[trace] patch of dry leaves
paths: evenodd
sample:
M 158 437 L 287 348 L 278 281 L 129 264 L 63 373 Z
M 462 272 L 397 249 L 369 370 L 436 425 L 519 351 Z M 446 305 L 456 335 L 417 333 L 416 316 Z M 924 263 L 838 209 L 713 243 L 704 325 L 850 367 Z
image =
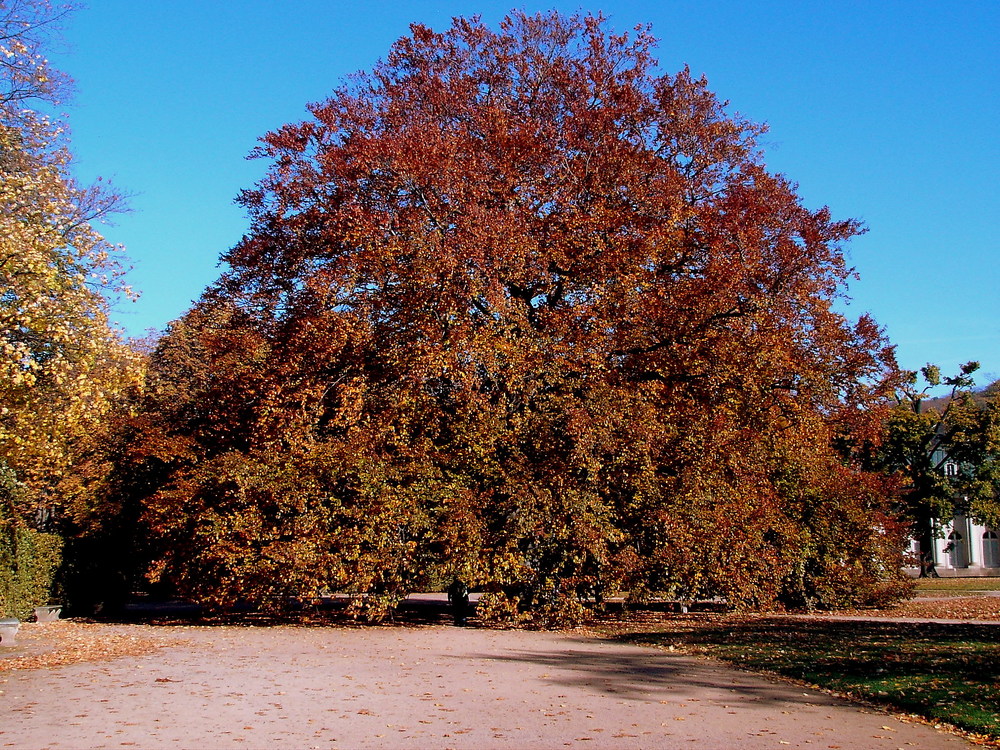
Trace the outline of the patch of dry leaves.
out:
M 69 620 L 61 620 L 53 623 L 23 623 L 17 636 L 17 645 L 0 651 L 0 673 L 13 670 L 40 669 L 79 663 L 142 655 L 178 643 L 176 639 L 143 634 L 141 627 L 129 626 L 124 627 Z

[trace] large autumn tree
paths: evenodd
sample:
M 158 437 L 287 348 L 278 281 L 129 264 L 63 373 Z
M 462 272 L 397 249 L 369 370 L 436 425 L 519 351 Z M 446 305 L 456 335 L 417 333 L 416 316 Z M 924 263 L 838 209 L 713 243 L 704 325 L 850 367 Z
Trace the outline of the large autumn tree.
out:
M 476 19 L 458 19 L 443 33 L 416 24 L 369 73 L 357 74 L 311 110 L 312 118 L 268 134 L 255 154 L 273 165 L 260 184 L 240 197 L 253 220 L 249 234 L 224 257 L 230 268 L 153 355 L 168 394 L 159 404 L 174 439 L 169 478 L 149 501 L 147 518 L 165 542 L 154 573 L 190 594 L 217 601 L 306 592 L 315 583 L 356 590 L 377 614 L 430 577 L 459 577 L 486 590 L 480 612 L 489 617 L 573 618 L 583 602 L 617 591 L 631 595 L 724 596 L 736 605 L 827 604 L 864 597 L 897 569 L 899 541 L 878 476 L 859 471 L 847 446 L 871 436 L 894 364 L 879 327 L 866 316 L 853 323 L 834 309 L 849 277 L 841 247 L 861 226 L 803 206 L 790 180 L 767 171 L 755 140 L 764 129 L 735 115 L 690 71 L 659 75 L 647 30 L 615 36 L 601 17 L 513 14 L 493 30 Z M 176 355 L 202 373 L 188 387 Z

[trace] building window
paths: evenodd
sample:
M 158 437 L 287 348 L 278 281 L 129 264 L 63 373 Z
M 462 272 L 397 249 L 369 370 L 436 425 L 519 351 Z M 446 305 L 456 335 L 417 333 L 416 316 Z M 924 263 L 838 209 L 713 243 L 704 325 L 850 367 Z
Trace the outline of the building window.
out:
M 950 477 L 956 477 L 958 474 L 958 466 L 954 461 L 949 461 L 944 464 L 944 472 L 945 476 Z
M 964 568 L 968 566 L 966 550 L 966 541 L 960 532 L 954 531 L 948 535 L 948 543 L 945 548 L 945 552 L 949 553 L 950 565 L 953 568 Z
M 993 568 L 1000 567 L 1000 540 L 997 533 L 992 530 L 986 530 L 983 535 L 983 566 Z

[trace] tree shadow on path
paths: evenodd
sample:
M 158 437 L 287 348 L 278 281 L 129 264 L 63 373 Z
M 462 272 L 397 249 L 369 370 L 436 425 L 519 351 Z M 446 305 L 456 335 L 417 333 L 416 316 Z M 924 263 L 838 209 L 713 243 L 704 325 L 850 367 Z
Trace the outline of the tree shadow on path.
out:
M 835 705 L 839 702 L 828 695 L 745 673 L 713 661 L 626 646 L 599 644 L 600 650 L 571 648 L 542 651 L 519 650 L 495 654 L 476 654 L 456 656 L 451 658 L 481 660 L 534 665 L 542 670 L 538 680 L 570 688 L 578 689 L 623 700 L 644 702 L 698 700 L 714 701 L 723 704 Z

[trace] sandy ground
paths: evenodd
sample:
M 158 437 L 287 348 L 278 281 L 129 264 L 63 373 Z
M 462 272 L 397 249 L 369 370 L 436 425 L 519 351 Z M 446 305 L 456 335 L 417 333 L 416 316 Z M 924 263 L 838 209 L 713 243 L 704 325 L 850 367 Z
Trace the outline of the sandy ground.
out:
M 645 648 L 557 633 L 489 630 L 446 626 L 348 628 L 87 626 L 25 625 L 17 646 L 0 656 L 0 732 L 0 748 L 276 748 L 684 748 L 956 748 L 969 746 L 960 738 L 864 709 L 816 692 L 732 670 L 717 663 Z M 56 660 L 47 645 L 71 630 L 76 657 Z M 88 657 L 86 641 L 111 643 L 109 658 Z

